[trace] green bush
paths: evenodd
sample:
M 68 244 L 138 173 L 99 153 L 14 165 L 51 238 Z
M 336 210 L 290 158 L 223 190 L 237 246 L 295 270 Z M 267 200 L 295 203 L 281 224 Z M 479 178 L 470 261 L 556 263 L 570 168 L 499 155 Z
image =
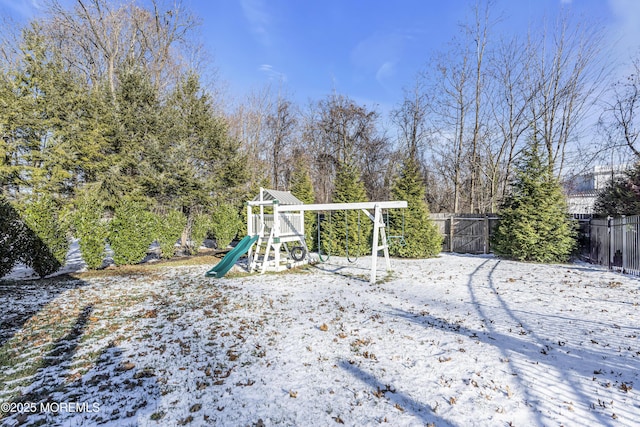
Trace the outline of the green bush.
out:
M 595 202 L 594 208 L 596 215 L 604 217 L 608 216 L 637 215 L 640 211 L 640 161 L 630 169 L 626 171 L 623 177 L 619 177 L 611 180 L 604 189 L 599 191 Z
M 116 207 L 113 218 L 109 225 L 108 241 L 114 252 L 114 261 L 117 265 L 134 264 L 138 263 L 144 259 L 148 251 L 150 245 L 154 239 L 154 231 L 156 227 L 156 218 L 147 208 L 146 203 L 129 198 L 124 198 Z
M 0 230 L 3 230 L 0 234 L 0 279 L 10 272 L 18 259 L 19 252 L 16 244 L 19 239 L 20 231 L 23 227 L 16 211 L 4 197 L 0 195 Z
M 180 237 L 185 227 L 187 222 L 186 218 L 182 212 L 176 210 L 172 210 L 167 213 L 158 215 L 157 220 L 156 239 L 161 249 L 162 258 L 168 259 L 174 257 L 176 250 L 175 244 Z
M 242 224 L 240 218 L 238 210 L 231 204 L 223 203 L 216 207 L 211 217 L 211 230 L 217 242 L 219 248 L 222 249 L 226 248 L 236 236 Z
M 307 162 L 303 158 L 297 165 L 294 170 L 291 177 L 291 193 L 301 201 L 306 204 L 313 204 L 315 200 L 314 191 Z M 304 214 L 305 232 L 304 234 L 306 243 L 309 250 L 315 249 L 317 237 L 317 212 L 305 211 Z
M 428 206 L 424 200 L 425 196 L 424 185 L 417 162 L 411 158 L 407 158 L 404 163 L 400 174 L 394 183 L 392 190 L 392 197 L 396 200 L 404 200 L 408 202 L 408 208 L 400 210 L 392 210 L 389 215 L 388 236 L 402 236 L 402 238 L 390 239 L 389 253 L 394 256 L 412 258 L 424 258 L 433 257 L 440 253 L 442 248 L 442 237 L 437 227 L 430 218 Z
M 64 264 L 69 250 L 69 242 L 67 238 L 67 231 L 61 225 L 57 214 L 59 208 L 54 200 L 47 196 L 42 196 L 20 206 L 20 215 L 27 229 L 25 239 L 23 243 L 27 245 L 22 247 L 21 261 L 34 269 L 37 274 L 41 277 L 54 273 Z
M 205 214 L 197 214 L 193 217 L 190 230 L 191 244 L 192 245 L 191 250 L 192 253 L 197 253 L 199 249 L 202 245 L 205 239 L 210 232 L 212 232 L 212 221 L 210 216 Z
M 76 209 L 73 215 L 72 220 L 75 237 L 79 239 L 79 246 L 82 257 L 88 268 L 93 269 L 99 268 L 102 264 L 105 257 L 105 245 L 108 234 L 108 226 L 103 220 L 104 206 L 101 200 L 96 194 L 87 193 L 80 196 L 76 201 Z
M 492 245 L 493 251 L 498 255 L 522 261 L 543 262 L 547 263 L 564 262 L 568 260 L 576 244 L 574 227 L 567 214 L 567 207 L 561 185 L 548 166 L 544 165 L 535 144 L 526 153 L 523 161 L 518 167 L 511 191 L 500 209 L 500 221 L 493 236 Z
M 325 217 L 325 221 L 321 226 L 321 252 L 341 256 L 357 257 L 371 252 L 372 223 L 365 215 L 354 210 L 329 212 Z M 333 203 L 343 203 L 364 202 L 368 201 L 364 184 L 360 178 L 360 173 L 355 163 L 343 163 L 338 168 L 332 200 Z

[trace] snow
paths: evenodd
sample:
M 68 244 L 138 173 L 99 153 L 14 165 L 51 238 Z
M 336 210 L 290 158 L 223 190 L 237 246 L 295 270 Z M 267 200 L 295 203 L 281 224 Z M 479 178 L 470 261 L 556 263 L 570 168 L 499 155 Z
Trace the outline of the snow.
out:
M 66 257 L 65 264 L 61 269 L 46 277 L 54 277 L 70 273 L 86 271 L 86 265 L 81 254 L 79 244 L 79 239 L 73 239 L 70 244 L 69 250 Z M 10 273 L 0 279 L 5 280 L 17 280 L 38 279 L 39 277 L 35 271 L 31 268 L 21 263 L 17 263 Z
M 2 348 L 23 348 L 26 360 L 8 367 L 0 363 L 0 401 L 98 403 L 98 412 L 48 412 L 28 415 L 28 421 L 45 420 L 47 425 L 222 425 L 394 425 L 476 426 L 499 425 L 534 426 L 635 426 L 640 418 L 640 343 L 638 337 L 640 280 L 584 264 L 558 265 L 526 264 L 485 256 L 443 255 L 429 260 L 392 260 L 393 274 L 379 273 L 379 284 L 369 285 L 369 259 L 361 258 L 355 265 L 336 257 L 303 271 L 213 279 L 202 277 L 209 267 L 166 267 L 146 276 L 99 277 L 53 283 L 0 284 L 0 306 L 13 308 L 0 315 L 4 324 L 11 312 L 10 333 L 0 337 Z M 49 359 L 35 372 L 19 370 L 43 354 Z M 1 421 L 10 426 L 21 420 L 15 412 Z

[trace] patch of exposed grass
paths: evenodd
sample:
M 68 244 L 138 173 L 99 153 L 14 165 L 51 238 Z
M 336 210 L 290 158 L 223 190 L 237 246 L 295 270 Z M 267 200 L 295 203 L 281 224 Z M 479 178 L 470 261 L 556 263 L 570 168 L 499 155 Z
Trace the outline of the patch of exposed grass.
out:
M 84 279 L 108 277 L 131 276 L 146 276 L 164 269 L 170 267 L 210 265 L 212 266 L 218 263 L 220 259 L 212 255 L 196 256 L 179 258 L 163 261 L 134 265 L 112 266 L 105 269 L 88 271 L 79 273 L 73 273 L 72 277 L 79 279 Z
M 285 275 L 302 273 L 306 273 L 310 272 L 311 265 L 306 264 L 308 265 L 304 265 L 292 268 L 279 272 L 272 271 L 268 271 L 264 274 L 273 275 Z M 231 278 L 241 278 L 258 275 L 259 273 L 255 272 L 233 271 L 229 271 L 224 277 Z

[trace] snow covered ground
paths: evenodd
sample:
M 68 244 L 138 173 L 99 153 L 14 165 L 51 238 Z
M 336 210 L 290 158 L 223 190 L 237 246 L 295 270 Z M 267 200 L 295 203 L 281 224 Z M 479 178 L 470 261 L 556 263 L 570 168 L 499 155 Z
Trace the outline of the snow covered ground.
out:
M 148 274 L 0 285 L 2 333 L 0 337 L 0 403 L 11 403 L 2 425 L 42 421 L 49 425 L 214 425 L 227 426 L 318 425 L 553 426 L 633 426 L 640 420 L 640 353 L 639 326 L 640 280 L 583 264 L 555 266 L 504 261 L 493 257 L 444 254 L 429 260 L 391 260 L 395 272 L 375 285 L 368 284 L 368 259 L 360 259 L 355 265 L 337 257 L 306 271 L 216 279 L 202 277 L 208 267 L 167 267 Z M 74 402 L 60 411 L 54 404 L 35 414 L 15 413 L 19 405 Z

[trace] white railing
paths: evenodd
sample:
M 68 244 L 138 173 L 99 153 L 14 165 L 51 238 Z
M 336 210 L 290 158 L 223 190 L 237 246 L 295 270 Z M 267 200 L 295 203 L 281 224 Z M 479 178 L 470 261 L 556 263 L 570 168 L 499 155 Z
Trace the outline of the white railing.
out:
M 287 237 L 304 235 L 304 214 L 288 212 L 284 212 L 279 214 L 280 220 L 280 237 Z M 264 222 L 264 228 L 263 237 L 268 237 L 274 224 L 274 214 L 263 214 Z M 261 220 L 259 214 L 254 214 L 252 217 L 253 230 L 257 232 L 261 231 Z

